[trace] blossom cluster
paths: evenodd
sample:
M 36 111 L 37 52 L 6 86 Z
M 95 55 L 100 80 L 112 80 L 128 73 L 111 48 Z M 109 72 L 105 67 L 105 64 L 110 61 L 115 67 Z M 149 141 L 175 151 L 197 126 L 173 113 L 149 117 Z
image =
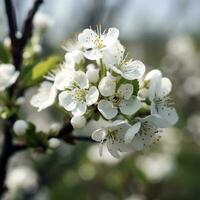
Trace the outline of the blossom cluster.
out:
M 119 40 L 119 31 L 115 28 L 110 28 L 102 32 L 100 27 L 95 31 L 91 29 L 86 29 L 77 36 L 75 43 L 65 46 L 66 51 L 64 62 L 58 67 L 45 76 L 45 80 L 41 84 L 38 90 L 38 93 L 33 96 L 30 103 L 40 111 L 56 103 L 71 117 L 71 123 L 74 128 L 83 128 L 89 120 L 98 119 L 100 116 L 111 123 L 106 126 L 96 130 L 92 134 L 92 139 L 100 143 L 100 154 L 102 154 L 102 148 L 105 143 L 109 151 L 114 157 L 119 158 L 121 152 L 128 152 L 142 150 L 156 140 L 161 128 L 165 128 L 175 124 L 178 120 L 178 116 L 174 107 L 173 101 L 169 95 L 172 89 L 172 82 L 167 78 L 162 76 L 161 72 L 155 69 L 145 74 L 145 66 L 140 60 L 129 59 L 126 50 Z

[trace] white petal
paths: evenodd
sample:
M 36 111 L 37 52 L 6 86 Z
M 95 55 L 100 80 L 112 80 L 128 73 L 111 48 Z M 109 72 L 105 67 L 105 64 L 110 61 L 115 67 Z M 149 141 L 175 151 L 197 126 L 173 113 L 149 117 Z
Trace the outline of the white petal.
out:
M 117 115 L 118 111 L 116 108 L 114 108 L 111 102 L 106 100 L 101 100 L 98 104 L 98 109 L 101 113 L 106 119 L 111 119 L 115 117 Z
M 38 93 L 32 97 L 30 101 L 31 105 L 38 108 L 38 112 L 52 105 L 55 101 L 57 93 L 57 91 L 54 84 L 47 81 L 44 81 L 40 86 L 39 90 L 38 88 Z
M 161 117 L 160 115 L 156 114 L 152 114 L 150 115 L 146 117 L 145 116 L 145 121 L 147 121 L 149 123 L 154 125 L 158 128 L 166 128 L 170 126 L 168 122 L 162 118 Z
M 110 48 L 103 51 L 102 53 L 102 57 L 103 61 L 107 68 L 110 68 L 111 66 L 118 65 L 123 59 L 125 50 L 123 46 L 122 46 L 118 40 L 110 47 Z
M 78 40 L 83 47 L 87 48 L 91 48 L 95 47 L 95 41 L 98 36 L 97 35 L 93 30 L 89 29 L 85 29 L 83 32 L 78 35 Z
M 136 133 L 138 133 L 139 130 L 141 126 L 141 122 L 138 122 L 135 124 L 130 128 L 128 130 L 125 135 L 125 143 L 127 144 L 131 143 Z
M 87 73 L 86 71 L 86 75 L 88 79 L 91 83 L 97 83 L 99 79 L 99 69 L 92 68 L 88 68 Z
M 72 112 L 72 114 L 76 116 L 80 116 L 84 114 L 85 114 L 86 110 L 87 110 L 87 106 L 85 102 L 77 102 L 77 104 L 75 108 Z
M 0 91 L 2 91 L 6 89 L 8 87 L 15 83 L 19 75 L 19 72 L 17 71 L 15 71 L 15 67 L 11 64 L 0 64 Z
M 157 70 L 152 70 L 146 74 L 145 79 L 145 81 L 148 81 L 159 78 L 162 78 L 162 75 L 161 71 L 156 69 Z
M 100 143 L 99 146 L 99 155 L 102 156 L 103 154 L 103 143 Z
M 126 64 L 125 65 L 121 67 L 122 75 L 125 79 L 130 80 L 138 79 L 142 77 L 144 75 L 145 71 L 145 66 L 141 61 L 135 60 L 136 61 L 131 61 Z
M 83 53 L 86 58 L 90 60 L 97 60 L 101 58 L 102 56 L 101 51 L 98 49 L 88 49 L 90 50 L 85 50 L 84 53 Z
M 116 86 L 116 82 L 115 78 L 110 75 L 105 77 L 100 81 L 100 82 L 98 87 L 101 94 L 101 95 L 106 97 L 111 96 L 115 94 Z
M 74 110 L 76 106 L 76 102 L 73 98 L 72 94 L 70 92 L 64 91 L 65 92 L 61 92 L 59 95 L 59 104 L 63 107 L 68 111 L 70 111 Z
M 109 28 L 107 33 L 102 36 L 103 42 L 103 44 L 107 47 L 111 46 L 112 45 L 117 41 L 119 34 L 119 30 L 116 28 Z
M 74 128 L 78 128 L 79 129 L 85 127 L 87 121 L 85 117 L 83 116 L 74 116 L 70 119 L 72 120 L 70 121 L 73 127 Z
M 178 115 L 175 109 L 176 108 L 170 107 L 166 107 L 166 106 L 161 104 L 157 105 L 153 105 L 152 103 L 151 110 L 152 114 L 157 114 L 164 120 L 162 124 L 163 125 L 159 124 L 163 127 L 159 127 L 162 128 L 168 127 L 177 123 L 178 119 Z
M 133 85 L 126 83 L 128 84 L 121 84 L 118 90 L 118 92 L 122 98 L 123 97 L 125 99 L 129 99 L 131 96 L 133 92 Z
M 85 73 L 81 71 L 76 71 L 74 77 L 74 81 L 77 85 L 78 83 L 78 86 L 82 89 L 87 89 L 89 86 L 89 82 L 87 78 Z
M 133 96 L 133 97 L 130 98 L 130 99 L 122 101 L 122 102 L 119 108 L 120 108 L 120 110 L 123 114 L 127 115 L 131 115 L 135 113 L 140 109 L 142 105 L 138 98 L 137 98 Z
M 60 69 L 62 70 L 58 72 L 55 77 L 55 85 L 58 90 L 63 90 L 67 88 L 70 88 L 72 85 L 73 84 L 74 72 L 69 69 Z
M 99 95 L 99 93 L 96 87 L 94 86 L 92 86 L 89 90 L 87 95 L 86 96 L 86 101 L 88 106 L 89 106 L 97 102 Z
M 112 156 L 118 159 L 120 158 L 120 156 L 117 149 L 116 149 L 114 144 L 111 143 L 113 142 L 108 141 L 106 142 L 108 150 Z
M 172 85 L 171 81 L 167 78 L 163 77 L 165 78 L 162 78 L 161 82 L 161 86 L 160 89 L 157 94 L 157 97 L 162 97 L 166 96 L 170 93 L 172 89 Z
M 106 129 L 102 128 L 95 130 L 92 134 L 92 139 L 98 142 L 101 142 L 105 139 L 106 135 Z

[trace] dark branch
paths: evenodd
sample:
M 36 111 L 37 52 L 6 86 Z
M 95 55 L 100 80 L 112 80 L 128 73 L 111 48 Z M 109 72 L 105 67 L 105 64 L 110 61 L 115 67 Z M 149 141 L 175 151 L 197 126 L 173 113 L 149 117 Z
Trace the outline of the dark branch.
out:
M 17 24 L 16 19 L 15 10 L 12 3 L 12 0 L 4 0 L 5 4 L 5 7 L 8 21 L 9 31 L 9 36 L 11 40 L 11 50 L 13 63 L 16 69 L 19 70 L 22 63 L 23 53 L 23 51 L 28 41 L 32 35 L 33 24 L 32 26 L 32 24 L 33 18 L 39 7 L 42 4 L 43 0 L 36 0 L 25 21 L 22 38 L 17 38 L 16 34 L 17 32 Z M 4 135 L 4 139 L 2 147 L 2 151 L 0 157 L 0 199 L 6 189 L 4 185 L 6 176 L 7 168 L 8 163 L 11 156 L 15 153 L 19 151 L 27 148 L 26 146 L 13 144 L 12 137 L 12 129 L 13 125 L 16 120 L 16 116 L 11 116 L 11 117 L 5 120 L 4 123 L 4 129 L 3 133 Z M 10 88 L 9 92 L 10 98 L 12 98 L 15 91 L 18 83 L 17 82 Z
M 12 0 L 5 0 L 5 5 L 8 22 L 9 28 L 9 34 L 12 44 L 12 46 L 15 45 L 16 41 L 16 37 L 17 27 L 16 17 L 15 10 L 12 3 Z
M 40 6 L 43 2 L 43 0 L 35 0 L 34 4 L 32 8 L 29 12 L 25 21 L 24 26 L 22 31 L 23 35 L 22 33 L 21 44 L 23 48 L 24 48 L 28 40 L 31 38 L 33 29 L 33 19 Z

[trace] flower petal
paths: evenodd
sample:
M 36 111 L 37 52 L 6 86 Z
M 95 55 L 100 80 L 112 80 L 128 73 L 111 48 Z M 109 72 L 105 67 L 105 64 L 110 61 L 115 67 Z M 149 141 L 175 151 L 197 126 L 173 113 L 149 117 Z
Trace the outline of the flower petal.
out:
M 158 91 L 156 96 L 158 97 L 162 97 L 166 96 L 170 93 L 172 89 L 172 85 L 171 81 L 167 78 L 163 77 L 165 78 L 162 78 L 161 82 L 161 86 L 159 91 Z
M 122 77 L 123 77 L 128 80 L 132 80 L 141 78 L 144 75 L 145 71 L 145 65 L 140 61 L 136 60 L 134 61 L 129 61 L 126 65 L 125 63 L 122 67 L 121 65 Z
M 115 66 L 119 64 L 123 59 L 125 50 L 124 48 L 118 40 L 110 47 L 110 48 L 103 51 L 102 54 L 103 63 L 105 64 L 108 69 L 109 69 L 113 66 Z
M 111 102 L 106 100 L 101 100 L 98 104 L 98 109 L 103 116 L 107 119 L 111 119 L 115 117 L 116 116 L 118 112 L 117 108 L 114 108 Z
M 14 65 L 10 64 L 0 64 L 0 91 L 2 91 L 6 89 L 8 87 L 15 83 L 19 75 L 19 72 L 17 71 L 15 71 L 15 69 Z
M 85 73 L 81 71 L 76 71 L 74 75 L 74 81 L 77 85 L 78 83 L 78 85 L 81 89 L 85 89 L 89 88 L 89 82 Z
M 176 124 L 179 118 L 178 119 L 178 115 L 175 108 L 171 107 L 167 107 L 164 105 L 160 104 L 158 105 L 152 104 L 151 109 L 151 113 L 154 114 L 158 114 L 161 118 L 163 120 L 161 124 L 160 122 L 160 128 L 165 128 L 170 126 Z
M 61 92 L 59 95 L 59 104 L 63 107 L 68 111 L 70 111 L 74 110 L 76 106 L 76 102 L 73 98 L 72 94 L 70 92 L 64 91 L 65 92 Z
M 55 85 L 58 90 L 63 90 L 67 88 L 70 88 L 72 86 L 73 82 L 74 72 L 72 70 L 64 68 L 65 69 L 60 69 L 62 70 L 58 72 L 55 77 Z
M 118 94 L 119 93 L 122 98 L 123 96 L 123 98 L 128 100 L 131 96 L 133 92 L 133 85 L 126 83 L 128 84 L 121 84 L 118 90 Z
M 98 142 L 101 142 L 105 139 L 106 135 L 106 129 L 105 128 L 101 128 L 96 130 L 92 133 L 92 139 Z
M 106 143 L 109 153 L 114 157 L 118 159 L 120 158 L 120 156 L 118 152 L 118 151 L 113 143 L 108 140 Z
M 78 35 L 78 40 L 83 47 L 87 48 L 91 48 L 95 47 L 95 41 L 98 36 L 93 30 L 89 29 L 85 29 L 83 32 Z
M 119 35 L 119 30 L 116 28 L 109 28 L 107 33 L 102 35 L 101 38 L 103 40 L 103 44 L 107 47 L 109 47 L 114 44 L 117 40 Z
M 111 96 L 115 94 L 116 87 L 116 83 L 115 78 L 110 75 L 109 75 L 105 77 L 104 77 L 100 82 L 98 87 L 100 92 L 102 96 L 106 97 Z
M 86 112 L 87 108 L 87 106 L 85 102 L 79 102 L 81 101 L 77 102 L 75 109 L 72 111 L 72 114 L 76 116 L 80 116 L 84 114 Z
M 145 81 L 150 83 L 148 83 L 149 88 L 148 92 L 148 96 L 151 101 L 156 97 L 156 93 L 159 91 L 160 91 L 162 76 L 162 72 L 161 74 L 160 70 L 153 70 L 148 73 L 147 74 L 145 77 Z
M 86 102 L 88 106 L 89 106 L 97 102 L 99 95 L 98 89 L 94 86 L 92 86 L 89 90 L 87 95 L 86 96 Z
M 86 58 L 90 60 L 97 60 L 101 58 L 102 56 L 102 55 L 99 49 L 94 49 L 96 48 L 93 49 L 85 50 L 83 53 Z
M 39 112 L 44 109 L 52 105 L 55 101 L 57 93 L 57 91 L 54 84 L 47 81 L 44 81 L 40 86 L 38 90 L 38 93 L 32 97 L 30 101 L 31 105 L 38 108 L 38 112 Z
M 131 143 L 136 133 L 138 133 L 138 131 L 139 131 L 141 126 L 141 122 L 138 122 L 135 124 L 130 128 L 128 130 L 125 135 L 125 143 L 127 144 Z
M 131 115 L 135 113 L 140 109 L 142 104 L 141 103 L 137 97 L 134 96 L 130 98 L 130 99 L 122 101 L 122 102 L 119 108 L 122 113 L 126 115 Z

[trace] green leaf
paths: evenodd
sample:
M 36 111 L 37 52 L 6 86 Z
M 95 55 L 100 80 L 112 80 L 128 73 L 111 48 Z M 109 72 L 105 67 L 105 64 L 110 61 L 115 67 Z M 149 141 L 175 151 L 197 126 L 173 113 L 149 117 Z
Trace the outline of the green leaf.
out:
M 61 60 L 61 57 L 59 56 L 50 56 L 45 60 L 38 63 L 32 67 L 29 68 L 29 70 L 25 69 L 25 76 L 23 80 L 25 85 L 27 86 L 31 86 L 39 82 L 43 77 L 45 75 L 51 70 L 56 67 L 57 67 Z
M 5 48 L 1 42 L 0 45 L 0 62 L 5 63 L 9 63 L 10 59 L 9 58 L 9 53 Z

